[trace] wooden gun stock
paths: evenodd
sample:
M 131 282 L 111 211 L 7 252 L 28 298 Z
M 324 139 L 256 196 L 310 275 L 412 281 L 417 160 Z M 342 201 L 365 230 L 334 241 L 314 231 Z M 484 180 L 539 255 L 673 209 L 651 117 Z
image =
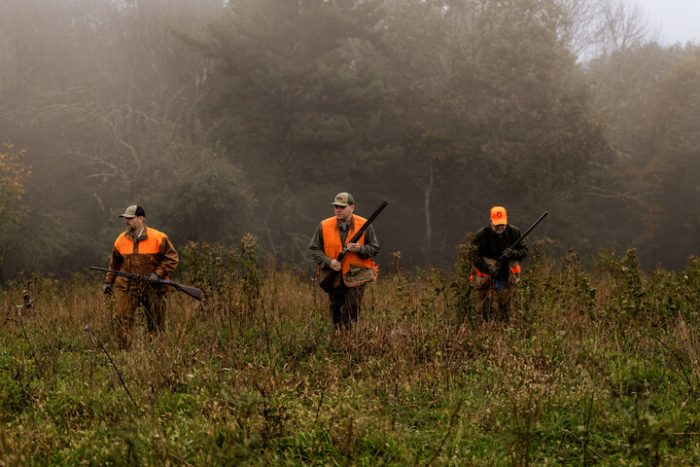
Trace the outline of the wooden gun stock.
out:
M 118 276 L 120 276 L 138 280 L 144 282 L 156 283 L 171 286 L 180 292 L 182 292 L 191 297 L 199 301 L 204 297 L 201 289 L 194 287 L 176 283 L 166 279 L 151 279 L 147 276 L 121 271 L 114 270 L 106 268 L 89 266 L 89 269 L 99 271 L 112 273 Z

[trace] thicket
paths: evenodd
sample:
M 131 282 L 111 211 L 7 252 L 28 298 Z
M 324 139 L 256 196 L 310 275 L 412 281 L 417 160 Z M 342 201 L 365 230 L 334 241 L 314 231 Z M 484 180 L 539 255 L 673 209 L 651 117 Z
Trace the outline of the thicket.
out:
M 4 285 L 0 291 L 2 321 L 0 355 L 0 461 L 5 464 L 229 465 L 233 464 L 492 465 L 592 464 L 697 465 L 700 461 L 700 406 L 697 395 L 700 388 L 700 302 L 700 260 L 692 257 L 681 271 L 642 271 L 635 249 L 623 255 L 603 254 L 592 268 L 583 268 L 576 252 L 552 257 L 545 241 L 533 243 L 510 324 L 484 323 L 474 314 L 468 284 L 466 257 L 459 255 L 454 268 L 406 272 L 399 252 L 368 291 L 358 327 L 351 332 L 333 332 L 325 296 L 304 273 L 263 263 L 254 237 L 247 235 L 235 249 L 209 244 L 191 244 L 183 249 L 183 267 L 176 279 L 205 288 L 207 297 L 201 304 L 173 291 L 169 295 L 168 333 L 153 339 L 143 333 L 143 321 L 135 329 L 134 349 L 114 351 L 110 329 L 111 300 L 100 295 L 99 278 L 77 275 L 68 280 L 35 275 Z
M 466 233 L 484 226 L 491 205 L 508 206 L 514 223 L 523 229 L 546 209 L 553 221 L 540 230 L 589 256 L 606 247 L 621 252 L 631 244 L 644 251 L 645 266 L 683 267 L 686 256 L 697 253 L 700 220 L 685 208 L 696 203 L 700 114 L 700 56 L 697 44 L 660 46 L 631 0 L 303 0 L 3 0 L 0 13 L 0 143 L 13 143 L 18 169 L 0 162 L 0 178 L 21 181 L 21 199 L 11 203 L 16 212 L 2 213 L 0 273 L 5 280 L 24 270 L 65 275 L 105 260 L 122 223 L 116 218 L 129 204 L 142 203 L 152 226 L 167 232 L 179 248 L 191 241 L 232 245 L 248 230 L 282 263 L 301 265 L 316 222 L 329 215 L 329 203 L 338 191 L 352 191 L 364 216 L 384 199 L 391 204 L 376 227 L 385 251 L 402 250 L 405 265 L 449 267 L 453 248 Z

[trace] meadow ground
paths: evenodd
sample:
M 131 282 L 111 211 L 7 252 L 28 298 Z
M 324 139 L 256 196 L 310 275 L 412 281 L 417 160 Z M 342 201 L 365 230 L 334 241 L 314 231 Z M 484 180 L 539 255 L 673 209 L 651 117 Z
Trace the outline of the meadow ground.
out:
M 271 266 L 261 267 L 245 247 L 235 252 L 192 244 L 183 251 L 183 270 L 177 279 L 203 287 L 208 297 L 201 304 L 173 291 L 169 293 L 168 333 L 155 339 L 143 334 L 143 318 L 134 327 L 134 346 L 129 352 L 116 350 L 110 334 L 112 301 L 100 295 L 100 278 L 80 276 L 65 280 L 37 276 L 5 284 L 0 291 L 0 464 L 191 465 L 277 464 L 364 465 L 545 465 L 549 464 L 700 465 L 700 261 L 691 259 L 684 271 L 641 272 L 634 250 L 622 257 L 604 255 L 590 271 L 583 270 L 575 254 L 556 259 L 533 253 L 518 292 L 510 324 L 484 323 L 475 315 L 467 277 L 468 262 L 461 256 L 454 269 L 403 274 L 398 264 L 386 267 L 380 280 L 369 288 L 359 324 L 352 332 L 333 333 L 325 295 L 304 275 Z M 28 289 L 32 307 L 23 306 L 22 290 Z

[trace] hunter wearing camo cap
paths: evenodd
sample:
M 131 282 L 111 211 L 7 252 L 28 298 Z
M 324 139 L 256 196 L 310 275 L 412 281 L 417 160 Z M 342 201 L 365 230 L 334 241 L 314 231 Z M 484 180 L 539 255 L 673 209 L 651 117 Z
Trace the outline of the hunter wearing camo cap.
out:
M 124 219 L 126 229 L 115 240 L 109 263 L 109 269 L 133 273 L 153 279 L 168 279 L 170 274 L 177 266 L 179 259 L 177 252 L 166 234 L 145 225 L 145 209 L 139 205 L 130 205 L 119 217 Z M 141 305 L 145 310 L 148 332 L 157 333 L 165 330 L 165 320 L 166 304 L 165 293 L 168 286 L 156 283 L 140 281 L 107 273 L 102 291 L 109 296 L 115 288 L 117 302 L 115 311 L 116 337 L 120 348 L 129 348 L 130 336 L 136 309 Z
M 335 329 L 351 329 L 358 318 L 363 299 L 365 284 L 374 280 L 378 269 L 372 258 L 379 252 L 379 244 L 371 224 L 357 242 L 347 243 L 364 224 L 366 219 L 355 214 L 355 199 L 349 192 L 341 192 L 336 195 L 330 204 L 334 206 L 334 215 L 320 222 L 313 235 L 309 246 L 312 258 L 317 265 L 319 274 L 338 273 L 336 280 L 329 292 L 331 315 Z M 347 247 L 347 252 L 341 263 L 336 259 L 344 247 Z

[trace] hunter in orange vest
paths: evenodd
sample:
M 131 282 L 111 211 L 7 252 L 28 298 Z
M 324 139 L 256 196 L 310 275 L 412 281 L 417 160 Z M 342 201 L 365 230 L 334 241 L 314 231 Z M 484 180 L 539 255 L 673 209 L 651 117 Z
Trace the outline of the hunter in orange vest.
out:
M 109 264 L 109 269 L 133 273 L 154 278 L 165 279 L 169 278 L 169 273 L 175 269 L 179 260 L 178 254 L 166 234 L 145 225 L 145 210 L 139 205 L 131 205 L 119 217 L 125 219 L 126 229 L 115 240 Z M 115 311 L 116 337 L 120 348 L 129 348 L 130 335 L 136 309 L 141 305 L 145 310 L 148 332 L 158 332 L 165 331 L 165 320 L 166 302 L 165 298 L 166 286 L 130 279 L 107 272 L 103 289 L 105 295 L 110 295 L 115 288 L 117 302 Z
M 476 310 L 486 320 L 508 321 L 513 293 L 513 287 L 519 280 L 521 270 L 520 261 L 527 256 L 527 246 L 522 242 L 518 243 L 516 247 L 510 248 L 521 236 L 520 230 L 516 227 L 508 224 L 508 216 L 505 208 L 501 206 L 495 206 L 491 209 L 490 218 L 490 224 L 477 232 L 471 242 L 471 257 L 474 269 L 470 279 L 476 290 Z M 501 262 L 499 260 L 504 254 L 507 259 Z
M 319 275 L 334 271 L 338 273 L 333 287 L 329 292 L 331 316 L 336 329 L 350 329 L 357 320 L 362 303 L 365 284 L 376 279 L 378 269 L 372 258 L 379 252 L 379 244 L 371 224 L 357 242 L 347 243 L 364 224 L 366 219 L 354 214 L 355 204 L 353 196 L 349 193 L 343 192 L 335 196 L 333 203 L 335 215 L 322 221 L 317 228 L 311 240 L 310 247 L 311 257 L 318 266 Z M 336 259 L 345 246 L 348 252 L 340 263 Z

